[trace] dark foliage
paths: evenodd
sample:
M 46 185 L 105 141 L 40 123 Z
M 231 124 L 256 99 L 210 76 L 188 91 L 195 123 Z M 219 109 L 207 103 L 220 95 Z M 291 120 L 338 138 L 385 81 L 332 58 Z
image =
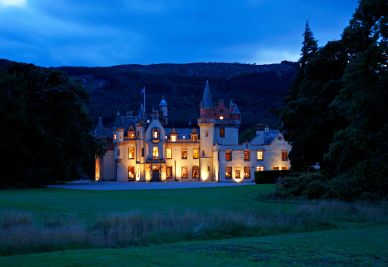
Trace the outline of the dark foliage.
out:
M 1 127 L 0 136 L 0 153 L 4 156 L 0 170 L 0 185 L 5 186 L 9 185 L 16 186 L 35 186 L 52 182 L 58 179 L 65 180 L 77 178 L 84 175 L 101 146 L 91 135 L 92 124 L 85 106 L 89 96 L 81 86 L 71 81 L 66 74 L 57 70 L 49 70 L 31 65 L 7 62 L 0 67 L 0 123 Z
M 263 65 L 255 65 L 232 63 L 202 63 L 180 64 L 131 65 L 97 68 L 71 67 L 60 68 L 72 77 L 81 81 L 91 96 L 89 107 L 92 117 L 103 116 L 105 122 L 112 120 L 118 109 L 124 112 L 130 110 L 136 111 L 143 99 L 141 89 L 146 86 L 146 100 L 147 110 L 151 110 L 153 106 L 156 106 L 164 95 L 169 105 L 169 121 L 172 126 L 178 127 L 190 124 L 195 125 L 199 114 L 199 104 L 202 97 L 205 81 L 209 79 L 214 99 L 221 98 L 227 100 L 231 99 L 239 105 L 243 120 L 243 124 L 252 126 L 256 123 L 268 124 L 275 127 L 280 125 L 274 111 L 280 108 L 282 101 L 297 70 L 297 63 L 283 62 L 281 64 Z
M 382 196 L 388 193 L 388 120 L 386 119 L 388 98 L 387 84 L 388 76 L 387 67 L 388 61 L 387 26 L 388 2 L 381 0 L 367 0 L 361 1 L 349 25 L 344 31 L 341 40 L 329 43 L 312 55 L 299 70 L 296 81 L 286 101 L 286 106 L 281 112 L 286 137 L 291 141 L 293 148 L 290 157 L 294 171 L 303 171 L 315 162 L 321 162 L 321 167 L 332 178 L 325 182 L 310 175 L 311 181 L 306 184 L 314 184 L 313 194 L 299 188 L 305 188 L 306 177 L 291 179 L 288 185 L 283 186 L 291 195 L 306 194 L 319 197 L 336 191 L 335 195 L 348 198 L 369 194 Z
M 289 171 L 287 170 L 272 170 L 270 171 L 256 171 L 255 174 L 255 183 L 258 184 L 272 184 L 276 183 L 279 179 L 279 178 L 284 177 L 289 175 Z

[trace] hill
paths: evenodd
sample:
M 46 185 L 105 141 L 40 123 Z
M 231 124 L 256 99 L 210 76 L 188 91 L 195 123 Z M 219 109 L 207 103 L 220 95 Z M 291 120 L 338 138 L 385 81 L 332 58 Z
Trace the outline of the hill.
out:
M 280 64 L 259 65 L 232 63 L 195 63 L 185 64 L 121 65 L 109 67 L 59 67 L 73 78 L 81 81 L 90 94 L 90 101 L 89 106 L 91 115 L 95 119 L 99 116 L 104 117 L 104 122 L 111 122 L 118 109 L 122 112 L 136 111 L 143 100 L 141 89 L 146 86 L 146 109 L 150 110 L 159 103 L 160 99 L 165 96 L 169 106 L 169 119 L 172 126 L 182 126 L 190 123 L 195 124 L 199 114 L 199 105 L 203 92 L 205 81 L 209 80 L 214 99 L 221 98 L 227 101 L 231 99 L 238 104 L 242 113 L 242 120 L 244 125 L 251 125 L 257 123 L 263 123 L 278 127 L 279 122 L 274 113 L 280 106 L 298 67 L 296 63 L 284 62 Z

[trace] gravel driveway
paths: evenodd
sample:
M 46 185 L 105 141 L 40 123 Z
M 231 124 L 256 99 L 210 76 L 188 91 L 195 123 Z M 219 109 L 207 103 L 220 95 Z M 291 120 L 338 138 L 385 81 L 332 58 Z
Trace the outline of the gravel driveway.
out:
M 84 190 L 143 190 L 166 189 L 196 188 L 220 187 L 225 186 L 233 186 L 254 185 L 254 183 L 235 183 L 205 182 L 154 182 L 150 183 L 142 182 L 103 182 L 81 181 L 75 181 L 60 185 L 50 185 L 46 187 L 53 188 L 71 189 Z

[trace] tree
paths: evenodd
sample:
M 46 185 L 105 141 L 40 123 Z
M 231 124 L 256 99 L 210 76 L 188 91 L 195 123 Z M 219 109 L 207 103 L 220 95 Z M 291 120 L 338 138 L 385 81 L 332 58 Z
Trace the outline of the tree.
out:
M 86 162 L 96 154 L 101 148 L 98 142 L 91 134 L 92 123 L 86 110 L 85 104 L 88 99 L 88 95 L 80 85 L 72 81 L 62 72 L 49 69 L 39 68 L 32 65 L 13 63 L 8 63 L 0 71 L 0 123 L 3 127 L 0 133 L 1 144 L 0 151 L 4 159 L 4 164 L 0 170 L 1 183 L 7 185 L 39 185 L 54 181 L 58 179 L 66 180 L 83 176 Z
M 316 39 L 315 39 L 312 31 L 307 21 L 305 26 L 305 30 L 303 36 L 304 37 L 303 44 L 301 51 L 301 57 L 299 61 L 302 67 L 303 68 L 309 61 L 309 60 L 315 56 L 318 50 L 318 45 Z

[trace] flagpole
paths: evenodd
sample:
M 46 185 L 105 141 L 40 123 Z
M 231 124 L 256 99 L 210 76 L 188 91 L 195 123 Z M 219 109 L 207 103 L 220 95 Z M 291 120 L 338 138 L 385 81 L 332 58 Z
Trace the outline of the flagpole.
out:
M 146 115 L 145 113 L 146 111 L 145 100 L 145 91 L 146 89 L 144 85 L 143 92 L 143 98 L 144 112 L 144 119 Z

